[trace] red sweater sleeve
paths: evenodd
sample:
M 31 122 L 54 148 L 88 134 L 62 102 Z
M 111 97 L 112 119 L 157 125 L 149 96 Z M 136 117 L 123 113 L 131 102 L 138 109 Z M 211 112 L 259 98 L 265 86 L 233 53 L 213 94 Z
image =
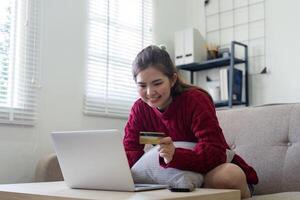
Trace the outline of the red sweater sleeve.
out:
M 123 140 L 123 144 L 126 152 L 127 158 L 130 166 L 131 168 L 144 153 L 144 145 L 140 145 L 139 142 L 139 133 L 141 129 L 141 124 L 138 120 L 141 118 L 138 115 L 138 107 L 136 103 L 132 108 L 129 117 L 128 121 L 125 127 L 125 134 Z
M 209 171 L 219 165 L 226 162 L 226 149 L 227 145 L 221 129 L 218 122 L 216 115 L 215 110 L 213 103 L 210 98 L 205 94 L 197 95 L 197 99 L 194 97 L 192 97 L 189 103 L 189 112 L 192 118 L 191 121 L 191 130 L 195 135 L 198 141 L 194 149 L 192 150 L 180 148 L 175 148 L 175 153 L 171 162 L 166 165 L 161 157 L 160 162 L 161 166 L 166 167 L 170 167 L 185 170 L 193 171 L 201 173 L 205 173 Z

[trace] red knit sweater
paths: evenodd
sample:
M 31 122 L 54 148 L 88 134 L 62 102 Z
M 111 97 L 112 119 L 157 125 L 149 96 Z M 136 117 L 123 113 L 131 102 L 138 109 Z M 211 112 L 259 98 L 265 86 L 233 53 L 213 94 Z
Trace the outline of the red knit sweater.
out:
M 180 148 L 176 148 L 172 161 L 166 165 L 161 157 L 160 160 L 160 165 L 164 167 L 169 167 L 197 172 L 204 174 L 221 164 L 226 162 L 226 151 L 229 147 L 225 140 L 224 136 L 218 122 L 214 106 L 210 98 L 204 92 L 197 89 L 190 89 L 174 98 L 172 102 L 164 112 L 160 112 L 158 109 L 150 107 L 140 99 L 136 101 L 131 110 L 130 116 L 125 128 L 125 136 L 123 141 L 130 167 L 144 154 L 144 145 L 139 145 L 139 131 L 153 131 L 162 132 L 171 137 L 173 141 L 184 141 L 197 143 L 193 150 Z M 239 156 L 235 155 L 232 162 L 236 164 L 242 168 L 246 175 L 248 183 L 257 184 L 258 178 L 255 170 L 251 167 Z

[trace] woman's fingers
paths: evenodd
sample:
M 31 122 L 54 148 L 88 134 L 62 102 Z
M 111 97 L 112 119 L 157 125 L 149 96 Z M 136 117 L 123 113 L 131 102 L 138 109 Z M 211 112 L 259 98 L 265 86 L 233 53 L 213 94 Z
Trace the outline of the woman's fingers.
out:
M 172 137 L 165 137 L 160 139 L 160 144 L 171 144 L 173 142 L 171 138 Z
M 159 147 L 158 146 L 159 156 L 163 158 L 164 158 L 165 163 L 170 163 L 173 158 L 175 150 L 175 147 L 171 138 L 172 137 L 165 137 L 160 140 Z
M 159 145 L 158 150 L 160 153 L 163 149 L 163 151 L 172 151 L 173 147 L 173 145 L 167 145 L 162 144 L 160 145 Z
M 159 153 L 163 153 L 167 154 L 171 152 L 171 149 L 167 148 L 163 148 L 159 150 Z
M 169 157 L 167 153 L 159 153 L 160 157 L 165 157 L 163 158 L 168 157 Z

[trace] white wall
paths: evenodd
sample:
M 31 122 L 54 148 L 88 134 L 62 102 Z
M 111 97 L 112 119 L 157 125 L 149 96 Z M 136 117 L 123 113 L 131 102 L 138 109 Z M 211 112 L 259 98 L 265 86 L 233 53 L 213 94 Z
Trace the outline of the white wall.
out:
M 300 51 L 300 27 L 297 22 L 300 17 L 298 9 L 300 5 L 300 1 L 292 0 L 280 1 L 266 0 L 266 65 L 270 71 L 270 74 L 262 75 L 251 75 L 249 79 L 250 87 L 250 105 L 256 105 L 274 103 L 300 102 L 300 91 L 299 93 L 300 80 L 298 77 L 300 73 L 300 60 L 297 58 Z M 159 0 L 155 0 L 156 4 L 154 8 L 158 12 L 154 19 L 154 37 L 157 44 L 163 43 L 167 44 L 168 50 L 173 58 L 174 56 L 174 44 L 173 46 L 174 31 L 190 27 L 196 27 L 204 37 L 205 34 L 204 0 Z M 197 78 L 196 83 L 205 88 L 205 75 L 215 75 L 216 70 L 197 72 Z
M 84 58 L 85 54 L 84 49 L 85 42 L 84 40 L 86 24 L 86 0 L 42 0 L 43 4 L 42 23 L 43 27 L 42 36 L 42 58 L 41 63 L 42 67 L 41 82 L 42 87 L 39 92 L 39 98 L 38 119 L 35 127 L 12 126 L 0 125 L 0 183 L 5 183 L 28 182 L 32 181 L 37 159 L 42 155 L 53 151 L 50 141 L 49 132 L 56 130 L 75 130 L 86 129 L 109 128 L 118 128 L 123 129 L 126 120 L 92 117 L 85 116 L 82 111 L 84 88 Z
M 299 77 L 300 71 L 300 62 L 299 58 L 300 46 L 300 26 L 298 25 L 300 16 L 299 10 L 300 2 L 295 0 L 276 1 L 266 0 L 266 33 L 267 39 L 266 41 L 267 45 L 266 56 L 267 65 L 270 69 L 270 75 L 252 77 L 252 91 L 253 95 L 252 99 L 254 103 L 269 103 L 292 102 L 300 102 L 300 91 L 299 93 L 300 81 Z
M 205 33 L 204 12 L 198 12 L 205 9 L 203 5 L 202 0 L 187 0 L 189 1 L 181 0 L 153 0 L 153 4 L 154 16 L 153 23 L 154 43 L 158 45 L 161 44 L 165 44 L 169 53 L 172 58 L 174 58 L 174 33 L 179 30 L 184 29 L 191 27 L 197 28 L 201 33 Z

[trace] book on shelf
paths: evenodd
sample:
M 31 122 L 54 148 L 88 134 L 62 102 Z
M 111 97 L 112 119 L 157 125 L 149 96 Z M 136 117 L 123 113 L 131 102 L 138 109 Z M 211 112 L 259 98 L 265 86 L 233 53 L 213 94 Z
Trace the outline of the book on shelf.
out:
M 221 101 L 225 101 L 228 100 L 228 81 L 227 68 L 224 68 L 219 71 L 220 75 L 220 96 Z
M 233 68 L 233 87 L 232 89 L 233 93 L 232 98 L 233 102 L 240 102 L 242 101 L 243 75 L 243 71 L 239 69 Z M 219 71 L 220 79 L 220 93 L 221 101 L 227 101 L 229 98 L 229 70 L 228 68 L 224 68 Z

